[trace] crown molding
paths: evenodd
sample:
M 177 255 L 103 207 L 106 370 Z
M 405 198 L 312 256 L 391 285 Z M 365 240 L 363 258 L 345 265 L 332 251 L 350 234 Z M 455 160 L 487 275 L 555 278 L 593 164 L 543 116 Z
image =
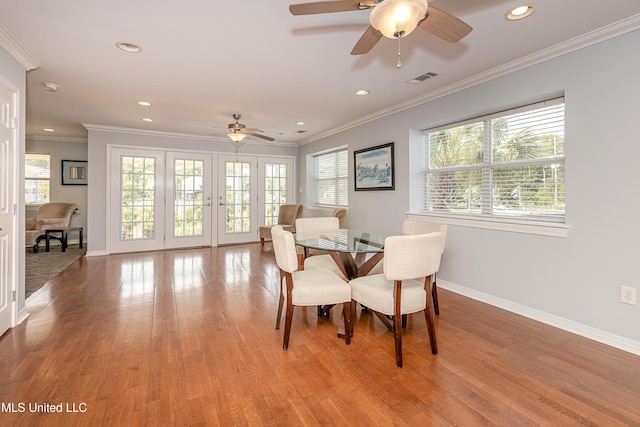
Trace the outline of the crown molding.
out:
M 132 134 L 136 135 L 155 136 L 199 140 L 212 141 L 228 143 L 232 141 L 225 136 L 198 135 L 183 133 L 169 132 L 132 128 L 116 127 L 96 124 L 82 123 L 85 128 L 90 131 L 96 131 L 118 133 Z M 278 141 L 263 143 L 265 142 L 255 141 L 244 139 L 241 144 L 254 145 L 260 145 L 264 146 L 266 144 L 274 146 L 297 147 L 297 143 L 277 142 Z
M 314 136 L 314 137 L 300 141 L 300 146 L 328 137 L 347 130 L 417 106 L 505 75 L 558 57 L 618 36 L 640 29 L 640 13 L 625 19 L 545 49 L 494 68 L 420 96 L 389 107 Z
M 88 143 L 88 139 L 85 137 L 62 137 L 50 136 L 52 137 L 46 136 L 31 136 L 27 135 L 25 139 L 29 141 L 48 142 L 65 142 L 84 143 Z
M 0 24 L 0 47 L 2 47 L 28 71 L 39 68 L 40 64 L 16 42 L 10 34 Z

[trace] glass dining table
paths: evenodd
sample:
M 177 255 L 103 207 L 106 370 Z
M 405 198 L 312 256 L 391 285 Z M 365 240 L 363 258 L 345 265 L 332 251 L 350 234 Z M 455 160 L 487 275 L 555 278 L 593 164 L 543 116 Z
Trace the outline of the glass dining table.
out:
M 326 251 L 331 256 L 343 273 L 349 280 L 366 275 L 370 272 L 373 267 L 383 258 L 384 250 L 384 242 L 387 237 L 400 234 L 396 232 L 356 229 L 349 228 L 330 231 L 316 231 L 308 233 L 295 233 L 296 244 L 304 249 L 306 258 L 309 249 Z
M 310 249 L 326 251 L 336 263 L 342 272 L 349 280 L 366 275 L 382 260 L 384 253 L 384 244 L 387 237 L 401 234 L 397 232 L 356 229 L 351 228 L 328 231 L 317 231 L 306 233 L 298 233 L 294 234 L 296 244 L 304 249 L 306 258 Z M 328 319 L 332 305 L 318 307 L 318 316 L 324 314 Z M 340 321 L 337 334 L 339 338 L 345 338 L 344 323 Z M 390 329 L 390 322 L 379 313 L 375 313 L 385 324 Z

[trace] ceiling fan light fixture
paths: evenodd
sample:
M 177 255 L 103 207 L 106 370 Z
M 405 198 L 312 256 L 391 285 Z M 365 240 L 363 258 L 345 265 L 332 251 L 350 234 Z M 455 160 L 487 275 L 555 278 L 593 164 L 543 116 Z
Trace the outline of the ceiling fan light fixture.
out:
M 246 134 L 239 132 L 231 131 L 227 134 L 234 143 L 239 143 L 243 141 L 243 140 L 246 136 Z
M 374 7 L 369 17 L 371 25 L 386 37 L 393 39 L 404 37 L 411 33 L 417 26 L 418 22 L 424 18 L 427 12 L 428 4 L 427 0 L 385 0 Z

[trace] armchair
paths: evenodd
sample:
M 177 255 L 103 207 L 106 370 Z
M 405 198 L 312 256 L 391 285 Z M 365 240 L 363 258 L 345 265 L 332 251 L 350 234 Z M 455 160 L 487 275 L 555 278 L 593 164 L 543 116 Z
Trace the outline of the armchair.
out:
M 77 204 L 73 203 L 45 203 L 39 207 L 35 218 L 26 218 L 25 223 L 26 227 L 26 237 L 25 241 L 27 246 L 32 246 L 34 252 L 38 252 L 40 242 L 44 236 L 47 229 L 56 229 L 69 227 L 72 215 L 79 213 L 79 208 Z
M 285 231 L 295 232 L 295 220 L 301 216 L 303 205 L 299 204 L 283 204 L 279 206 L 277 225 L 281 225 Z M 271 231 L 272 225 L 266 225 L 264 226 L 259 226 L 259 233 L 261 246 L 264 246 L 265 240 L 272 240 Z

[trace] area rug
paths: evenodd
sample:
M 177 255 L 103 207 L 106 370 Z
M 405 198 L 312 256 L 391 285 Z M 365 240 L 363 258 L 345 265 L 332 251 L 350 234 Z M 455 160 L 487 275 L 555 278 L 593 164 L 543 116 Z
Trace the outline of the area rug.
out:
M 50 252 L 45 252 L 43 247 L 38 253 L 33 253 L 32 248 L 27 248 L 25 263 L 25 298 L 27 298 L 36 291 L 57 274 L 63 270 L 74 261 L 86 253 L 86 248 L 80 249 L 77 244 L 68 246 L 65 252 L 61 252 L 60 246 L 53 246 Z

